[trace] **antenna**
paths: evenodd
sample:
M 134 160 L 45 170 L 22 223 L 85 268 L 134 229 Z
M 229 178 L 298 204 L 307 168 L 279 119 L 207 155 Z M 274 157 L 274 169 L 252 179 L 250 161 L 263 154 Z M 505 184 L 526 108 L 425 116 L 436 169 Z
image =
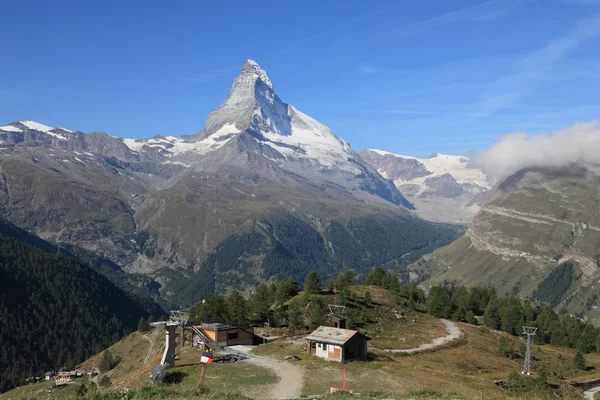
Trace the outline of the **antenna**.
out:
M 525 358 L 524 363 L 523 370 L 522 374 L 531 375 L 533 371 L 531 359 L 531 337 L 536 335 L 537 327 L 531 327 L 523 326 L 523 335 L 527 335 L 527 342 Z

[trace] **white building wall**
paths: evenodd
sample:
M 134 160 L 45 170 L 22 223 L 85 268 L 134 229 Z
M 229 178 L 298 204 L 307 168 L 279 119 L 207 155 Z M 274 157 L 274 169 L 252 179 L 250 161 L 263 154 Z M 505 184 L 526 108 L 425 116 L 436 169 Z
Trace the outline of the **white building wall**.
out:
M 318 357 L 325 358 L 325 359 L 328 358 L 328 344 L 321 343 L 317 343 L 316 346 L 316 354 Z
M 329 359 L 329 351 L 333 352 L 335 348 L 336 349 L 340 349 L 339 350 L 341 353 L 343 351 L 341 347 L 342 346 L 338 346 L 330 344 L 320 343 L 316 343 L 316 350 L 315 355 L 317 356 L 325 359 Z M 335 361 L 339 361 L 341 360 L 337 360 Z

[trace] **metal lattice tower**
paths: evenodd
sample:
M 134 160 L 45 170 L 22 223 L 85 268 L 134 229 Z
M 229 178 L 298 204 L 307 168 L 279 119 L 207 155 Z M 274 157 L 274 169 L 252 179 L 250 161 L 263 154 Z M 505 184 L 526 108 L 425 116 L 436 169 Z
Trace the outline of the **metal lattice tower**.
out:
M 345 309 L 346 307 L 344 306 L 332 304 L 328 304 L 329 310 L 329 311 L 328 315 L 337 315 L 343 317 L 345 317 Z
M 176 322 L 182 326 L 182 327 L 186 325 L 189 319 L 189 314 L 187 311 L 181 310 L 171 310 L 169 319 L 172 321 Z
M 532 374 L 533 370 L 531 359 L 531 337 L 536 335 L 537 327 L 531 327 L 523 326 L 523 335 L 527 335 L 527 341 L 525 359 L 524 358 L 523 374 L 530 375 Z
M 187 311 L 181 310 L 171 310 L 169 320 L 176 323 L 181 326 L 181 340 L 182 346 L 185 345 L 185 326 L 186 326 L 189 319 L 189 314 Z

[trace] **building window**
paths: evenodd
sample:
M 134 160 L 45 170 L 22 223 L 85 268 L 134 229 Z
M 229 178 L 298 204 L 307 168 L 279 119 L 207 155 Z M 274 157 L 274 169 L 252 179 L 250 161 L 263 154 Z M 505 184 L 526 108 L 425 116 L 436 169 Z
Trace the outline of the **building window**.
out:
M 237 339 L 238 337 L 238 332 L 232 332 L 234 333 L 229 333 L 228 336 L 228 340 L 230 340 Z

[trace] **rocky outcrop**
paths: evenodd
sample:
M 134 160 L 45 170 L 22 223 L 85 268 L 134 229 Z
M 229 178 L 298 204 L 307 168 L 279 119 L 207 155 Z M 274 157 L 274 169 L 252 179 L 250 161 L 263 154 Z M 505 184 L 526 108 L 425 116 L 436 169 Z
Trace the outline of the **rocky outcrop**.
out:
M 600 204 L 600 178 L 587 172 L 585 168 L 573 167 L 559 169 L 535 168 L 523 170 L 505 180 L 483 205 L 465 235 L 450 245 L 439 249 L 412 265 L 412 269 L 432 283 L 451 282 L 468 285 L 493 285 L 502 293 L 517 294 L 527 297 L 535 295 L 537 287 L 556 268 L 567 261 L 575 265 L 575 278 L 556 309 L 596 319 L 600 317 L 600 313 L 594 304 L 599 290 L 594 286 L 600 277 L 600 271 L 595 259 L 600 243 L 600 215 L 597 211 Z

